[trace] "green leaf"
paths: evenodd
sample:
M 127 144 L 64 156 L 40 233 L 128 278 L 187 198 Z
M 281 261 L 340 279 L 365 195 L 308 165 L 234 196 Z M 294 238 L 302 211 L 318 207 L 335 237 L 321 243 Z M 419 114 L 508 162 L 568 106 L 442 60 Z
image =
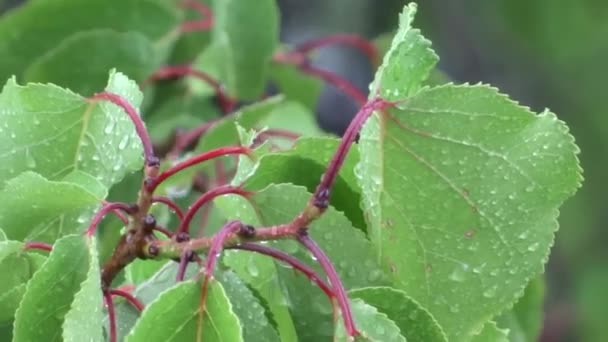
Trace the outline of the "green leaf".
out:
M 66 38 L 75 33 L 95 29 L 111 29 L 121 32 L 135 31 L 142 34 L 152 41 L 156 41 L 160 44 L 173 36 L 168 34 L 178 24 L 180 17 L 179 13 L 175 7 L 163 0 L 145 0 L 112 2 L 110 6 L 106 0 L 89 0 L 85 2 L 78 0 L 56 0 L 52 1 L 30 1 L 5 15 L 0 22 L 0 80 L 5 80 L 15 73 L 19 78 L 23 72 L 30 64 L 48 51 L 55 48 Z M 113 44 L 94 51 L 87 51 L 92 54 L 102 53 L 111 50 Z
M 80 289 L 80 285 L 87 277 L 89 267 L 88 248 L 84 235 L 71 235 L 58 240 L 44 265 L 34 275 L 27 285 L 23 298 L 15 316 L 14 333 L 14 342 L 26 341 L 32 341 L 53 340 L 62 334 L 62 324 L 77 293 Z M 96 309 L 101 310 L 99 301 Z
M 223 62 L 221 66 L 221 78 L 224 82 L 228 91 L 233 97 L 245 100 L 252 100 L 262 94 L 265 86 L 268 64 L 277 45 L 279 24 L 278 20 L 278 9 L 274 0 L 259 0 L 254 2 L 247 0 L 236 0 L 232 1 L 214 0 L 213 5 L 215 21 L 212 34 L 213 43 L 217 45 L 223 57 Z
M 565 125 L 548 111 L 535 115 L 490 87 L 448 85 L 421 91 L 382 115 L 374 114 L 363 127 L 359 144 L 361 161 L 357 169 L 369 222 L 368 231 L 378 251 L 377 257 L 391 272 L 397 287 L 402 289 L 432 313 L 450 338 L 471 336 L 486 321 L 514 303 L 530 279 L 541 272 L 557 227 L 557 208 L 574 193 L 581 180 L 576 154 L 578 150 Z
M 100 270 L 96 243 L 94 238 L 87 238 L 88 258 L 88 269 L 85 280 L 80 284 L 80 291 L 76 294 L 63 323 L 63 340 L 76 342 L 85 341 L 97 341 L 101 342 L 105 341 L 102 329 L 102 321 L 104 316 L 100 306 L 103 301 L 101 287 Z
M 482 331 L 472 337 L 471 342 L 509 342 L 509 331 L 505 329 L 501 329 L 497 327 L 496 322 L 490 321 L 484 325 Z
M 86 222 L 82 215 L 88 215 L 92 206 L 98 204 L 103 198 L 74 183 L 59 181 L 50 181 L 33 172 L 24 172 L 19 176 L 8 181 L 0 194 L 0 218 L 0 225 L 6 228 L 5 232 L 9 238 L 16 240 L 33 240 L 45 242 L 52 242 L 59 237 L 81 231 Z
M 349 298 L 357 298 L 374 307 L 380 312 L 384 314 L 396 324 L 405 338 L 410 341 L 447 342 L 447 337 L 433 316 L 423 307 L 404 292 L 400 290 L 388 287 L 367 287 L 349 291 Z
M 199 306 L 201 295 L 201 284 L 194 281 L 186 281 L 178 284 L 163 293 L 145 309 L 137 323 L 125 340 L 129 342 L 143 341 L 147 342 L 162 341 L 191 341 L 195 340 L 206 341 L 243 341 L 240 322 L 232 309 L 222 285 L 213 279 L 209 284 L 206 304 L 202 320 L 202 326 L 197 326 L 201 314 Z
M 499 316 L 497 320 L 498 326 L 509 329 L 509 341 L 516 342 L 537 341 L 543 325 L 543 320 L 544 316 L 543 307 L 545 289 L 544 278 L 540 276 L 531 281 L 526 288 L 524 294 L 511 309 Z
M 227 296 L 230 300 L 234 312 L 238 318 L 243 328 L 243 341 L 280 341 L 279 337 L 273 327 L 268 320 L 264 308 L 243 281 L 234 273 L 229 271 L 218 272 L 217 279 L 223 286 Z
M 0 95 L 0 120 L 4 125 L 3 130 L 11 130 L 0 135 L 0 183 L 28 170 L 35 171 L 50 180 L 58 180 L 74 170 L 80 170 L 96 178 L 108 188 L 129 173 L 142 167 L 142 146 L 131 121 L 121 108 L 111 103 L 100 101 L 93 103 L 78 95 L 53 85 L 31 84 L 19 87 L 13 78 L 8 81 Z M 112 72 L 106 90 L 124 96 L 136 109 L 141 102 L 142 96 L 137 85 L 120 73 Z
M 309 233 L 333 262 L 336 269 L 346 287 L 351 288 L 386 284 L 386 277 L 374 258 L 373 248 L 362 232 L 354 227 L 343 214 L 330 207 L 325 214 L 311 224 Z M 249 197 L 255 209 L 248 206 L 246 201 L 234 196 L 226 196 L 214 201 L 229 218 L 239 219 L 247 223 L 268 226 L 289 222 L 304 208 L 311 195 L 304 187 L 287 184 L 271 185 Z M 333 333 L 331 304 L 325 295 L 306 278 L 281 265 L 277 267 L 279 277 L 300 341 L 305 341 L 331 337 Z M 299 258 L 322 274 L 320 267 L 293 241 L 285 241 L 271 244 Z M 256 264 L 247 264 L 248 270 L 254 272 L 263 267 Z
M 222 119 L 211 127 L 200 139 L 194 151 L 183 156 L 182 160 L 192 156 L 193 153 L 202 153 L 210 150 L 227 146 L 234 146 L 239 144 L 239 135 L 236 123 L 243 128 L 250 129 L 259 124 L 262 120 L 273 112 L 273 110 L 281 105 L 283 100 L 282 96 L 276 96 L 255 104 L 241 108 L 239 111 Z M 191 189 L 193 176 L 200 170 L 213 171 L 213 162 L 208 162 L 182 171 L 161 184 L 158 188 L 157 193 L 165 193 L 171 197 L 185 197 Z M 161 166 L 161 170 L 172 166 L 168 161 Z
M 390 49 L 384 56 L 383 62 L 376 72 L 374 80 L 370 87 L 370 96 L 378 95 L 387 100 L 399 100 L 414 93 L 422 87 L 422 82 L 426 79 L 438 60 L 437 56 L 430 47 L 431 43 L 422 36 L 419 30 L 411 27 L 417 8 L 417 4 L 411 3 L 405 7 L 399 17 L 399 28 L 392 41 Z
M 340 140 L 335 138 L 323 137 L 308 138 L 304 137 L 297 140 L 294 146 L 290 150 L 267 154 L 261 157 L 253 173 L 245 180 L 244 185 L 246 189 L 256 191 L 274 183 L 290 183 L 305 186 L 310 193 L 314 192 L 321 176 L 326 169 L 328 164 L 339 145 Z M 355 227 L 364 230 L 366 226 L 359 204 L 361 197 L 356 177 L 353 170 L 359 159 L 359 152 L 355 149 L 351 149 L 347 155 L 332 190 L 331 197 L 331 205 L 345 214 Z
M 34 61 L 25 71 L 24 78 L 27 82 L 53 83 L 68 88 L 77 93 L 91 95 L 103 88 L 107 78 L 107 71 L 113 68 L 120 70 L 130 78 L 140 82 L 152 73 L 160 65 L 161 61 L 155 51 L 153 43 L 141 33 L 135 32 L 122 33 L 106 29 L 100 29 L 75 33 L 62 41 L 57 46 Z
M 298 102 L 305 106 L 310 110 L 314 112 L 317 106 L 317 102 L 323 86 L 323 82 L 317 78 L 313 77 L 302 72 L 293 66 L 279 63 L 270 63 L 269 75 L 270 80 L 274 82 L 281 93 L 289 100 Z
M 267 127 L 277 129 L 282 129 L 297 133 L 303 136 L 314 136 L 323 135 L 324 133 L 318 125 L 314 113 L 303 105 L 297 102 L 291 101 L 286 101 L 270 113 L 269 116 L 260 121 L 260 127 Z
M 0 241 L 0 274 L 2 274 L 2 282 L 0 282 L 0 331 L 5 329 L 12 330 L 13 321 L 15 312 L 19 305 L 25 291 L 26 285 L 35 272 L 39 269 L 46 259 L 43 255 L 24 251 L 24 243 L 15 241 L 6 241 Z
M 295 328 L 287 305 L 287 300 L 279 282 L 276 266 L 272 259 L 266 256 L 248 252 L 228 250 L 224 252 L 223 263 L 230 267 L 238 276 L 258 292 L 268 306 L 268 314 L 272 315 L 273 319 L 276 323 L 276 327 L 282 341 L 291 341 L 297 339 Z
M 237 144 L 239 141 L 239 135 L 235 123 L 245 129 L 251 129 L 258 125 L 263 119 L 267 117 L 276 109 L 282 105 L 284 100 L 282 96 L 276 96 L 265 100 L 242 108 L 236 113 L 220 121 L 206 132 L 201 138 L 195 150 L 201 152 L 224 146 Z
M 405 342 L 406 338 L 402 336 L 398 326 L 385 315 L 372 306 L 359 299 L 351 300 L 351 310 L 355 323 L 360 335 L 355 338 L 355 341 L 384 342 L 392 342 L 394 341 Z M 336 329 L 334 341 L 348 341 L 348 337 L 343 324 L 342 318 L 340 316 Z

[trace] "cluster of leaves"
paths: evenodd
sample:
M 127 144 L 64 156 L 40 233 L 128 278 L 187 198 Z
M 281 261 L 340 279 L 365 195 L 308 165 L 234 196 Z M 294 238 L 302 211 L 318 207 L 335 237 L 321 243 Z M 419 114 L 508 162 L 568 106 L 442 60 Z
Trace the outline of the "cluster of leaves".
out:
M 558 207 L 576 191 L 581 180 L 576 147 L 564 124 L 549 111 L 535 114 L 486 85 L 426 85 L 438 59 L 421 33 L 411 26 L 417 6 L 409 4 L 400 15 L 399 27 L 376 72 L 369 99 L 346 81 L 309 63 L 310 53 L 324 45 L 344 43 L 359 48 L 375 61 L 374 47 L 355 36 L 340 35 L 290 48 L 278 46 L 278 12 L 274 0 L 186 1 L 177 6 L 163 0 L 54 0 L 32 1 L 0 18 L 0 79 L 8 79 L 0 94 L 0 268 L 4 277 L 0 285 L 0 336 L 15 341 L 63 340 L 190 341 L 326 340 L 415 341 L 533 341 L 541 326 L 542 273 L 557 226 Z M 313 113 L 322 80 L 339 87 L 362 106 L 342 139 L 324 135 L 315 125 Z M 281 95 L 265 97 L 269 81 Z

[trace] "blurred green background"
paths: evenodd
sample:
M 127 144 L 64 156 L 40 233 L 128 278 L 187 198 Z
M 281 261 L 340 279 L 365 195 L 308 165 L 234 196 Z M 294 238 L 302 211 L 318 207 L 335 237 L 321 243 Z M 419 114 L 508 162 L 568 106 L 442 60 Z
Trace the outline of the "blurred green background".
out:
M 491 83 L 520 102 L 538 111 L 548 107 L 569 125 L 582 151 L 580 156 L 585 178 L 584 186 L 561 210 L 561 224 L 548 266 L 548 282 L 545 325 L 541 341 L 608 341 L 608 255 L 606 226 L 608 214 L 604 200 L 608 187 L 605 177 L 608 173 L 608 75 L 608 0 L 420 0 L 416 24 L 433 44 L 441 58 L 440 67 L 454 82 Z M 395 0 L 355 0 L 309 1 L 285 0 L 280 2 L 283 15 L 283 39 L 292 43 L 334 32 L 356 32 L 370 38 L 394 29 L 398 13 L 406 1 Z M 365 89 L 371 77 L 370 68 L 360 56 L 345 49 L 335 49 L 320 54 L 318 63 L 335 70 Z M 336 91 L 329 89 L 323 95 L 319 110 L 320 119 L 326 128 L 339 131 L 345 127 L 344 116 L 334 108 L 353 113 L 353 106 Z

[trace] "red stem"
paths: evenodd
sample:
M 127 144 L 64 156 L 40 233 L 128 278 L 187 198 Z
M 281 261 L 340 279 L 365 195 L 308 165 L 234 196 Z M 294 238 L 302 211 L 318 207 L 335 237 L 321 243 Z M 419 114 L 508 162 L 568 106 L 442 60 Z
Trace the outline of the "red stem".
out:
M 238 232 L 243 227 L 240 221 L 230 221 L 221 228 L 214 236 L 210 247 L 208 251 L 204 272 L 205 273 L 201 291 L 201 297 L 199 305 L 199 309 L 201 320 L 205 310 L 204 311 L 205 306 L 209 280 L 210 280 L 214 272 L 220 252 L 222 251 L 225 240 L 233 234 Z M 199 321 L 199 325 L 203 323 Z
M 181 221 L 183 218 L 183 212 L 181 208 L 173 201 L 169 198 L 164 196 L 153 196 L 152 201 L 154 203 L 163 203 L 173 211 L 179 219 Z
M 176 235 L 178 233 L 188 232 L 190 223 L 197 211 L 204 205 L 215 198 L 222 195 L 229 194 L 235 194 L 247 198 L 251 193 L 241 188 L 230 185 L 226 185 L 217 187 L 208 191 L 202 195 L 193 203 L 185 214 L 184 218 L 176 231 Z
M 242 146 L 228 146 L 215 149 L 196 155 L 181 162 L 164 171 L 156 177 L 153 181 L 149 183 L 147 190 L 151 193 L 155 190 L 157 186 L 168 178 L 180 171 L 195 165 L 221 156 L 235 154 L 243 154 L 250 155 L 251 151 L 248 147 Z
M 344 134 L 339 145 L 330 162 L 327 169 L 323 175 L 321 181 L 317 187 L 313 196 L 314 200 L 322 204 L 328 200 L 330 190 L 349 150 L 361 128 L 374 111 L 383 109 L 395 104 L 380 98 L 376 98 L 371 100 L 362 107 L 352 120 Z
M 129 223 L 128 222 L 128 217 L 122 213 L 119 209 L 115 209 L 111 212 L 116 216 L 125 224 Z M 105 205 L 111 202 L 103 201 L 102 200 L 102 204 Z
M 170 154 L 176 157 L 178 154 L 192 143 L 198 139 L 208 130 L 216 124 L 220 120 L 216 119 L 204 123 L 185 133 L 181 134 L 176 137 L 175 145 L 172 150 Z
M 360 106 L 364 105 L 367 101 L 367 96 L 350 82 L 346 79 L 332 72 L 327 71 L 313 66 L 306 63 L 299 66 L 300 70 L 305 73 L 311 75 L 316 76 L 329 83 L 341 90 L 350 97 Z
M 229 96 L 224 90 L 220 83 L 208 74 L 195 69 L 189 65 L 174 65 L 172 66 L 165 66 L 160 68 L 143 82 L 142 87 L 143 87 L 153 81 L 157 81 L 170 78 L 188 76 L 192 76 L 204 82 L 212 87 L 220 102 L 221 109 L 225 113 L 229 113 L 235 108 L 237 101 Z
M 313 269 L 296 258 L 282 251 L 269 247 L 253 243 L 249 243 L 245 242 L 235 246 L 229 247 L 227 249 L 237 249 L 251 251 L 266 255 L 285 263 L 302 273 L 318 286 L 327 296 L 331 301 L 333 297 L 335 297 L 334 291 L 321 278 Z
M 119 289 L 111 289 L 110 288 L 109 293 L 114 296 L 118 296 L 122 297 L 127 300 L 130 304 L 140 312 L 144 310 L 145 306 L 143 303 L 130 293 L 126 291 Z
M 132 207 L 126 203 L 116 202 L 108 202 L 103 205 L 97 213 L 93 217 L 89 226 L 86 232 L 86 236 L 93 236 L 98 226 L 101 221 L 108 213 L 118 209 L 124 211 L 128 213 L 132 211 Z
M 277 137 L 284 138 L 290 140 L 296 140 L 300 138 L 300 134 L 288 130 L 280 129 L 276 129 L 270 128 L 263 131 L 262 131 L 258 134 L 263 137 L 261 138 L 273 137 Z
M 190 259 L 189 261 L 190 254 L 187 250 L 185 253 L 184 251 L 180 257 L 180 261 L 178 266 L 178 270 L 176 276 L 176 282 L 180 282 L 183 281 Z
M 199 230 L 195 233 L 197 237 L 201 237 L 204 235 L 204 231 L 209 220 L 209 218 L 211 210 L 211 206 L 207 205 L 202 208 L 202 209 L 199 222 L 200 222 L 199 226 Z
M 174 234 L 173 233 L 173 232 L 165 228 L 158 225 L 156 225 L 153 230 L 157 231 L 161 233 L 167 237 L 170 238 L 172 238 Z
M 353 337 L 359 335 L 354 322 L 347 295 L 339 276 L 330 260 L 312 238 L 308 235 L 306 231 L 304 230 L 297 235 L 298 240 L 304 247 L 308 249 L 317 260 L 326 273 L 336 296 L 341 310 L 346 331 L 349 336 Z
M 193 0 L 186 0 L 181 3 L 182 8 L 188 8 L 196 10 L 200 14 L 202 18 L 198 20 L 189 21 L 185 22 L 181 25 L 181 32 L 187 32 L 207 30 L 213 26 L 214 21 L 212 12 L 210 8 L 205 4 L 199 1 Z
M 376 46 L 366 39 L 356 34 L 336 34 L 310 40 L 296 46 L 294 50 L 303 53 L 307 54 L 316 49 L 332 45 L 336 45 L 340 44 L 350 46 L 359 50 L 367 56 L 367 57 L 374 66 L 378 65 L 379 59 L 379 55 Z
M 107 291 L 104 291 L 103 294 L 105 304 L 107 308 L 109 324 L 110 328 L 110 342 L 116 342 L 117 340 L 116 319 L 114 306 L 111 293 Z
M 219 186 L 223 185 L 227 183 L 225 170 L 224 163 L 222 160 L 218 159 L 219 160 L 215 160 L 214 164 L 215 168 L 215 186 Z
M 155 156 L 152 142 L 144 123 L 137 111 L 128 101 L 119 95 L 108 92 L 101 92 L 93 95 L 90 99 L 95 101 L 98 100 L 107 100 L 122 108 L 128 115 L 135 126 L 135 129 L 142 143 L 146 165 L 154 165 L 158 164 L 158 158 Z
M 35 249 L 37 250 L 52 251 L 53 247 L 53 245 L 41 242 L 26 242 L 24 245 L 24 249 L 26 250 Z

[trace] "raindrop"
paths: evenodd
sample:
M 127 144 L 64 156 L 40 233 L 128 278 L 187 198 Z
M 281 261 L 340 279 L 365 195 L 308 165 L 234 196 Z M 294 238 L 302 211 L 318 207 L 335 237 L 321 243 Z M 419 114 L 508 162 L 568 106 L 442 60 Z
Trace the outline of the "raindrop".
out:
M 129 141 L 129 135 L 125 135 L 121 140 L 119 143 L 118 148 L 121 150 L 125 149 Z
M 247 271 L 252 277 L 256 277 L 259 275 L 259 271 L 256 264 L 255 265 L 255 260 L 254 258 L 250 258 L 246 266 Z
M 104 129 L 104 133 L 107 134 L 111 133 L 113 130 L 116 124 L 117 123 L 113 120 L 109 120 L 107 124 Z
M 299 246 L 297 242 L 292 240 L 287 240 L 282 243 L 283 248 L 282 248 L 285 252 L 289 254 L 293 254 L 297 252 L 299 248 Z
M 529 234 L 529 231 L 525 231 L 523 232 L 517 236 L 521 240 L 523 240 L 527 238 Z
M 528 247 L 528 251 L 533 252 L 537 250 L 539 246 L 539 243 L 537 242 L 532 244 Z
M 26 149 L 25 152 L 25 157 L 26 165 L 28 168 L 32 168 L 32 169 L 36 167 L 36 162 L 33 156 L 30 152 L 29 149 Z
M 368 281 L 374 283 L 372 282 L 376 282 L 382 276 L 382 272 L 380 270 L 376 269 L 375 269 L 371 271 L 368 277 Z
M 496 295 L 497 287 L 495 286 L 493 286 L 487 289 L 487 290 L 483 292 L 483 296 L 487 298 L 491 298 L 495 296 Z
M 460 265 L 450 274 L 449 279 L 456 282 L 463 282 L 466 278 L 466 274 L 468 267 L 468 265 Z
M 171 198 L 182 198 L 188 195 L 189 191 L 189 187 L 169 186 L 171 187 L 167 187 L 166 192 L 167 190 L 167 195 Z

